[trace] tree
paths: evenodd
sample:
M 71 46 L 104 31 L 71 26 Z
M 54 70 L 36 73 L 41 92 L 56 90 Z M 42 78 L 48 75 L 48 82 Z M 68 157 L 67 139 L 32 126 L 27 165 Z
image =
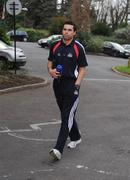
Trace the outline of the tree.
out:
M 73 20 L 80 30 L 80 31 L 85 32 L 89 32 L 90 30 L 90 0 L 72 0 L 72 4 L 71 9 L 72 7 L 71 12 L 72 10 L 71 14 L 72 14 L 71 16 L 72 20 Z
M 25 4 L 25 5 L 28 9 L 27 14 L 26 12 L 27 16 L 27 21 L 26 19 L 28 26 L 35 28 L 45 28 L 47 27 L 49 23 L 49 19 L 54 16 L 56 15 L 57 11 L 57 1 L 55 0 L 42 0 L 36 1 L 38 0 L 33 0 L 29 1 L 23 0 L 23 4 Z
M 128 13 L 127 14 L 128 6 L 128 1 L 130 0 L 118 0 L 114 1 L 110 0 L 93 0 L 91 4 L 91 6 L 95 8 L 95 13 L 97 17 L 97 22 L 101 22 L 104 23 L 111 25 L 113 31 L 119 27 L 122 23 L 127 21 L 127 17 Z
M 6 0 L 1 0 L 0 3 L 0 19 L 4 19 L 5 7 L 5 3 L 4 5 L 5 1 Z
M 70 18 L 71 14 L 70 16 L 71 13 L 70 8 L 71 10 L 70 6 L 71 8 L 71 0 L 62 0 L 58 3 L 59 5 L 59 12 L 61 16 L 65 16 Z

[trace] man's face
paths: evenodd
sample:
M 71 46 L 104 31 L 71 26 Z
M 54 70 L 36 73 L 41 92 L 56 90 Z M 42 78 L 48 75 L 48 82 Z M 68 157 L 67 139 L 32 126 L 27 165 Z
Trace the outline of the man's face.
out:
M 76 31 L 74 31 L 74 29 L 73 25 L 65 24 L 63 28 L 62 33 L 64 40 L 69 40 L 73 39 L 74 35 L 75 37 Z

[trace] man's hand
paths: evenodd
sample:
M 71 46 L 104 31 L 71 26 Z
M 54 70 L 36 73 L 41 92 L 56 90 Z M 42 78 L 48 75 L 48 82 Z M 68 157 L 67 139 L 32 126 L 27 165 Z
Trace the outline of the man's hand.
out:
M 57 71 L 55 70 L 57 69 L 51 69 L 51 68 L 47 71 L 49 71 L 49 73 L 51 76 L 52 77 L 56 79 L 61 76 L 59 72 Z
M 77 79 L 75 83 L 75 86 L 79 86 L 79 89 L 81 84 L 81 83 L 86 73 L 86 67 L 80 67 L 79 69 L 79 73 Z
M 47 68 L 49 73 L 51 77 L 56 79 L 61 76 L 59 72 L 57 71 L 55 70 L 57 69 L 53 69 L 53 65 L 52 61 L 48 61 Z

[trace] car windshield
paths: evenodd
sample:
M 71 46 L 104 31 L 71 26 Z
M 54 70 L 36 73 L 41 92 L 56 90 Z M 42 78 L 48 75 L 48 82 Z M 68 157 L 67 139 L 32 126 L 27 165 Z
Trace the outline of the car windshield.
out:
M 16 35 L 27 35 L 27 33 L 23 31 L 16 31 Z
M 116 43 L 112 43 L 115 48 L 122 50 L 124 50 L 124 49 L 121 45 Z
M 130 45 L 126 45 L 125 47 L 126 49 L 130 49 Z
M 46 39 L 50 40 L 54 37 L 52 36 L 50 36 Z
M 62 37 L 62 35 L 52 35 L 48 37 L 49 40 L 56 39 Z
M 16 30 L 16 35 L 27 35 L 27 32 L 23 31 L 20 31 Z M 6 34 L 10 36 L 14 35 L 14 31 L 10 31 Z
M 0 42 L 0 49 L 7 49 L 8 47 L 8 45 L 1 41 Z

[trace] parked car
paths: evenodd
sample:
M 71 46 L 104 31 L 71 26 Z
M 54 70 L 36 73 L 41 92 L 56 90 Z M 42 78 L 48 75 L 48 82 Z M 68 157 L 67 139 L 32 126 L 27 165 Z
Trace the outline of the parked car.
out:
M 62 35 L 52 35 L 46 38 L 40 39 L 38 41 L 38 45 L 39 45 L 44 48 L 45 47 L 50 47 L 51 44 L 55 41 L 57 41 L 61 39 L 62 37 Z
M 16 30 L 16 34 L 15 38 L 16 36 L 16 41 L 22 41 L 26 42 L 28 39 L 28 35 L 26 31 L 22 31 Z M 8 33 L 7 31 L 7 35 L 11 38 L 9 39 L 14 40 L 14 31 L 10 31 Z
M 9 67 L 14 67 L 15 62 L 14 47 L 10 46 L 7 45 L 7 44 L 0 40 L 0 61 L 4 61 L 9 62 L 7 63 L 11 66 Z M 23 50 L 19 48 L 16 48 L 16 65 L 17 67 L 22 66 L 24 66 L 26 63 L 26 56 L 24 54 Z
M 129 51 L 124 49 L 120 44 L 114 42 L 106 41 L 105 40 L 103 47 L 103 51 L 104 53 L 115 57 L 119 57 L 128 58 L 130 56 L 130 52 Z
M 122 45 L 124 49 L 130 52 L 130 44 L 124 44 Z

